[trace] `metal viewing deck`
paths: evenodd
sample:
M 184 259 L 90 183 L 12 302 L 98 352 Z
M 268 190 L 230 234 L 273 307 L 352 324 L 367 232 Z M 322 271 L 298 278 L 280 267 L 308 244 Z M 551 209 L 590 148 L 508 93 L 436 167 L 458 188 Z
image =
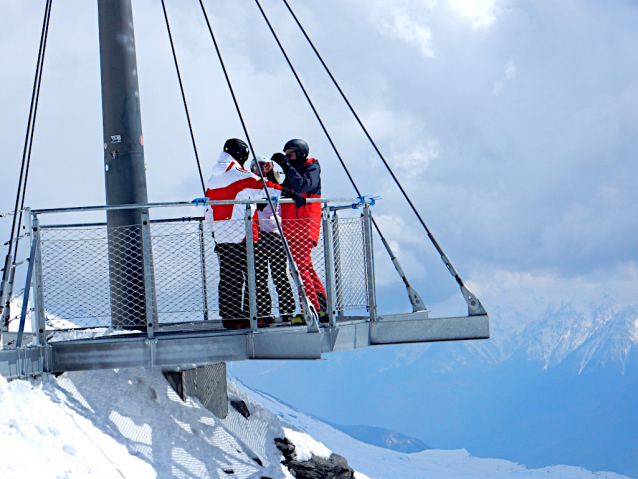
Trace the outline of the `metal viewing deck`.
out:
M 321 304 L 326 313 L 325 322 L 309 319 L 301 326 L 285 320 L 301 311 L 299 297 L 285 294 L 291 289 L 290 267 L 278 273 L 265 259 L 277 248 L 258 235 L 252 205 L 267 200 L 206 202 L 210 205 L 246 205 L 245 219 L 224 222 L 223 230 L 217 230 L 217 240 L 226 235 L 244 237 L 245 252 L 233 259 L 237 268 L 246 270 L 243 289 L 229 289 L 220 276 L 220 261 L 214 237 L 202 217 L 172 217 L 151 220 L 149 216 L 175 208 L 194 208 L 191 202 L 73 208 L 29 211 L 28 236 L 32 244 L 18 331 L 3 332 L 0 374 L 9 378 L 76 370 L 156 366 L 172 370 L 222 362 L 255 359 L 319 359 L 325 353 L 385 344 L 489 338 L 489 319 L 482 309 L 472 312 L 470 296 L 468 317 L 430 319 L 428 311 L 378 316 L 377 311 L 370 199 L 314 199 L 322 204 L 321 228 L 311 253 L 312 264 L 326 292 Z M 104 223 L 53 223 L 45 220 L 64 214 L 80 215 L 117 209 L 142 210 L 142 224 L 112 227 Z M 242 318 L 248 321 L 247 329 L 227 330 L 221 322 L 229 317 L 219 307 L 231 299 L 242 304 Z M 288 243 L 294 243 L 298 228 L 293 219 L 282 224 Z M 138 285 L 129 278 L 144 278 Z

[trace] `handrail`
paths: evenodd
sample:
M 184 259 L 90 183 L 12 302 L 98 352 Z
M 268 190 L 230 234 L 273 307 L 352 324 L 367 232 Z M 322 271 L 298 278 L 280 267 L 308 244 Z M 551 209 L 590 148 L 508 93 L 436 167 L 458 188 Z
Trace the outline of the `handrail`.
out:
M 96 222 L 94 223 L 81 223 L 63 224 L 41 225 L 40 226 L 41 229 L 51 229 L 89 227 L 103 227 L 108 226 L 106 222 Z M 191 217 L 183 217 L 162 219 L 150 220 L 150 224 L 176 223 L 193 222 L 199 222 L 205 219 L 203 216 L 195 216 Z
M 61 213 L 87 211 L 104 211 L 147 208 L 197 206 L 195 202 L 166 202 L 164 203 L 130 204 L 126 205 L 107 205 L 97 206 L 77 207 L 57 208 L 32 210 L 32 214 L 37 215 L 42 214 Z M 268 204 L 268 199 L 262 199 L 238 200 L 206 201 L 205 205 L 254 204 Z M 359 198 L 309 198 L 305 200 L 309 203 L 347 203 L 352 202 L 357 203 L 362 200 Z M 287 198 L 281 198 L 276 202 L 281 203 L 294 203 L 294 200 Z M 371 200 L 365 197 L 365 202 L 369 205 Z

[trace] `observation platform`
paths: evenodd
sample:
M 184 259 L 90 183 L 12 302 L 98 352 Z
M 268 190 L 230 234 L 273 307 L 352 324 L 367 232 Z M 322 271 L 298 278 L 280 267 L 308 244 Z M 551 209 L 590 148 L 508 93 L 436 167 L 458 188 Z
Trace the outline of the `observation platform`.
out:
M 305 325 L 296 325 L 281 319 L 300 312 L 302 303 L 289 267 L 277 268 L 282 245 L 260 232 L 253 206 L 267 200 L 207 202 L 207 206 L 240 204 L 246 211 L 244 219 L 223 222 L 213 234 L 202 217 L 178 216 L 170 211 L 193 211 L 195 203 L 177 203 L 92 207 L 27 211 L 31 252 L 27 266 L 24 300 L 18 330 L 3 332 L 0 354 L 0 375 L 13 378 L 68 371 L 132 367 L 160 367 L 166 370 L 186 369 L 213 363 L 254 359 L 299 360 L 321 359 L 322 354 L 377 345 L 489 338 L 489 318 L 482 309 L 474 312 L 464 290 L 470 313 L 467 317 L 430 318 L 428 310 L 379 316 L 377 312 L 371 208 L 373 200 L 341 198 L 309 200 L 322 203 L 322 218 L 317 220 L 318 234 L 309 254 L 323 291 L 317 295 L 326 314 L 324 323 L 307 314 Z M 67 214 L 75 219 L 115 209 L 140 209 L 142 224 L 119 226 L 86 222 L 62 223 L 51 220 Z M 301 253 L 295 251 L 307 236 L 307 224 L 285 219 L 281 224 L 295 266 L 304 277 L 308 266 L 300 263 Z M 232 271 L 240 271 L 241 285 L 229 288 L 228 276 L 220 275 L 220 244 L 232 237 L 241 246 L 230 259 Z M 247 321 L 246 329 L 228 330 L 221 318 Z M 235 307 L 235 316 L 229 316 L 229 305 Z M 301 295 L 311 296 L 304 286 Z

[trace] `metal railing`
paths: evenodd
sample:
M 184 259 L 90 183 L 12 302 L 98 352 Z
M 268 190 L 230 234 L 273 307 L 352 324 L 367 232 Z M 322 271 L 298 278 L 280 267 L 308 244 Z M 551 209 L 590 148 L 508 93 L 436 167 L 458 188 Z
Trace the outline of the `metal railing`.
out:
M 169 203 L 42 210 L 29 211 L 32 247 L 26 291 L 31 288 L 30 300 L 33 306 L 32 325 L 36 344 L 44 345 L 51 332 L 92 328 L 117 328 L 146 331 L 150 338 L 165 326 L 178 331 L 181 323 L 226 324 L 241 321 L 249 321 L 252 328 L 274 322 L 280 322 L 302 312 L 291 278 L 280 234 L 269 232 L 254 213 L 256 205 L 267 200 L 245 201 L 207 202 L 207 205 L 247 205 L 244 219 L 215 222 L 214 232 L 203 217 L 189 217 L 149 220 L 150 213 L 159 208 L 196 206 L 190 203 Z M 322 217 L 313 219 L 283 219 L 282 224 L 285 240 L 303 280 L 304 293 L 317 311 L 324 311 L 327 319 L 332 325 L 349 310 L 361 310 L 372 319 L 376 319 L 376 306 L 369 202 L 355 199 L 312 199 L 322 204 Z M 81 213 L 133 208 L 142 209 L 142 224 L 108 227 L 106 223 L 39 224 L 50 213 Z M 344 204 L 362 208 L 352 216 L 343 213 Z

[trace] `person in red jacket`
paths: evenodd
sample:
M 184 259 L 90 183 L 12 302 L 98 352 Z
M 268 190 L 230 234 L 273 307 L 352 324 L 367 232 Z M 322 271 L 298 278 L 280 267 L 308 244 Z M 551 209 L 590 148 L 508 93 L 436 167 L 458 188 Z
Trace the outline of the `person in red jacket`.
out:
M 327 307 L 325 289 L 312 263 L 311 250 L 317 246 L 321 225 L 321 203 L 310 203 L 300 208 L 293 204 L 281 204 L 282 227 L 292 255 L 301 276 L 306 296 L 318 313 L 321 322 L 328 322 L 326 313 Z M 282 186 L 309 199 L 321 197 L 321 171 L 319 163 L 313 158 L 308 158 L 309 146 L 304 140 L 294 139 L 287 142 L 284 148 L 285 155 L 281 153 L 274 154 L 271 160 L 281 166 L 286 177 Z M 305 321 L 303 314 L 294 317 L 292 321 L 301 323 Z

